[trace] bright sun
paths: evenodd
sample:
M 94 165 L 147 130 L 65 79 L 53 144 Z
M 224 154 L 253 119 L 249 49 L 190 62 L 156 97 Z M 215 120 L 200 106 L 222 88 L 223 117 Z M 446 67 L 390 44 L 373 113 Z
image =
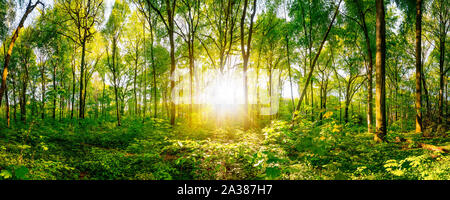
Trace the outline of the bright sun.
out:
M 220 78 L 215 79 L 210 86 L 208 86 L 206 103 L 212 105 L 229 105 L 227 106 L 235 105 L 244 104 L 244 94 L 242 81 L 239 78 L 231 76 L 224 76 L 222 79 Z

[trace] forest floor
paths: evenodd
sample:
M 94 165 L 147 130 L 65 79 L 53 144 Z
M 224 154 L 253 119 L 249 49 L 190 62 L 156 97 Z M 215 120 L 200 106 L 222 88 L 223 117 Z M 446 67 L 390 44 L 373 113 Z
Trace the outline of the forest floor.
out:
M 341 125 L 331 118 L 316 122 L 302 120 L 294 127 L 284 121 L 274 121 L 263 128 L 246 131 L 232 126 L 222 128 L 179 124 L 173 130 L 167 122 L 161 119 L 149 119 L 144 122 L 124 119 L 122 127 L 117 127 L 113 120 L 107 122 L 88 120 L 81 124 L 71 121 L 56 122 L 52 120 L 36 121 L 24 125 L 18 122 L 10 128 L 0 125 L 0 179 L 69 180 L 157 180 L 165 179 L 226 180 L 284 179 L 293 180 L 384 180 L 402 179 L 423 180 L 450 180 L 450 157 L 446 149 L 450 144 L 450 138 L 447 136 L 424 138 L 412 132 L 401 133 L 390 130 L 387 143 L 377 144 L 373 142 L 373 136 L 362 126 L 353 124 Z M 441 149 L 426 148 L 423 144 L 434 145 L 431 147 L 445 147 L 445 152 Z

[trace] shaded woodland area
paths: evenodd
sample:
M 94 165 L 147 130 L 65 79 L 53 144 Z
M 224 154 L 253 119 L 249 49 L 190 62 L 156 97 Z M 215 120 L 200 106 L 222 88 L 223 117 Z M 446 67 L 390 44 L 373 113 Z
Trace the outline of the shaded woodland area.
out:
M 423 180 L 450 180 L 449 99 L 448 95 L 449 47 L 449 0 L 75 0 L 0 0 L 0 69 L 2 73 L 0 92 L 0 180 L 160 180 L 164 179 L 239 180 L 395 180 L 400 179 Z

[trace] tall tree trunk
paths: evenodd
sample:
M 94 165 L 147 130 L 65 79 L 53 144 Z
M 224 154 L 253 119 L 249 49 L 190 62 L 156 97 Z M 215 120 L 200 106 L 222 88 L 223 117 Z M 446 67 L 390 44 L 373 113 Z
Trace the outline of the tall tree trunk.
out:
M 368 60 L 368 65 L 369 63 L 367 75 L 368 81 L 368 91 L 367 100 L 368 104 L 367 111 L 367 118 L 368 132 L 372 134 L 373 114 L 373 102 L 372 104 L 373 96 L 373 61 L 372 50 L 370 42 L 370 38 L 368 32 L 367 23 L 366 25 L 365 15 L 360 4 L 360 0 L 356 0 L 356 1 L 358 5 L 357 7 L 359 11 L 359 15 L 361 22 L 364 35 L 366 44 Z
M 415 51 L 416 59 L 416 95 L 415 93 L 416 99 L 415 105 L 416 111 L 416 133 L 422 132 L 423 130 L 421 104 L 421 82 L 422 76 L 421 72 L 422 64 L 421 57 L 422 59 L 421 38 L 421 33 L 422 29 L 421 25 L 422 21 L 422 2 L 421 0 L 417 0 L 416 3 L 416 53 Z
M 319 102 L 320 100 L 319 104 L 320 102 L 319 107 L 320 108 L 319 115 L 319 120 L 322 120 L 323 118 L 323 111 L 322 113 L 323 105 L 323 86 L 324 82 L 323 84 L 323 78 L 320 82 L 319 95 Z
M 27 85 L 29 77 L 28 74 L 28 64 L 26 64 L 24 65 L 25 71 L 25 76 L 23 77 L 22 84 L 22 91 L 20 95 L 21 95 L 20 100 L 20 104 L 21 120 L 25 125 L 26 121 L 26 106 L 27 102 L 26 95 Z
M 290 58 L 289 43 L 289 39 L 288 35 L 285 36 L 286 40 L 286 53 L 287 59 L 288 71 L 290 86 L 291 98 L 292 108 L 294 111 L 295 107 L 295 104 L 293 92 L 293 87 L 291 67 L 290 62 Z
M 73 119 L 74 113 L 75 96 L 76 79 L 75 69 L 74 62 L 72 65 L 72 90 L 71 107 L 71 119 Z
M 84 119 L 84 91 L 83 93 L 84 87 L 84 79 L 85 61 L 86 42 L 86 40 L 85 39 L 82 43 L 82 51 L 80 67 L 80 83 L 79 99 L 80 97 L 79 104 L 79 117 L 80 119 Z
M 170 118 L 170 123 L 173 127 L 175 124 L 175 117 L 176 113 L 175 102 L 175 96 L 174 92 L 175 86 L 175 71 L 176 67 L 175 54 L 175 49 L 174 32 L 174 28 L 173 23 L 174 25 L 173 18 L 169 23 L 171 28 L 170 28 L 169 32 L 170 50 L 170 58 L 171 62 L 170 73 Z
M 136 56 L 135 61 L 134 76 L 134 80 L 133 85 L 134 89 L 133 94 L 134 92 L 134 105 L 135 103 L 134 110 L 134 116 L 136 117 L 138 113 L 138 105 L 137 88 L 137 77 L 138 69 L 137 71 L 138 65 L 138 47 L 136 44 Z
M 253 5 L 253 9 L 250 20 L 250 24 L 248 33 L 247 44 L 245 44 L 244 35 L 245 37 L 245 27 L 244 29 L 246 14 L 247 14 L 248 0 L 245 0 L 244 3 L 243 13 L 242 14 L 240 27 L 241 37 L 240 35 L 241 41 L 241 49 L 243 60 L 243 70 L 244 92 L 244 129 L 246 129 L 250 128 L 249 110 L 248 103 L 249 105 L 248 94 L 248 80 L 247 71 L 249 60 L 251 49 L 251 44 L 253 28 L 253 20 L 255 16 L 256 12 L 257 0 L 254 0 Z
M 16 123 L 17 118 L 16 113 L 17 104 L 16 99 L 16 86 L 15 81 L 16 83 L 15 76 L 12 77 L 13 94 L 13 105 L 14 103 L 13 107 L 14 111 L 13 112 L 14 120 Z
M 143 28 L 143 45 L 144 51 L 143 49 L 144 69 L 144 75 L 143 73 L 144 78 L 143 95 L 143 112 L 142 116 L 143 120 L 143 124 L 145 121 L 147 105 L 147 59 L 145 58 L 146 50 L 146 45 L 145 28 L 145 21 L 144 19 Z M 151 108 L 150 110 L 150 115 L 151 113 Z
M 314 98 L 313 94 L 314 96 L 313 90 L 313 86 L 314 82 L 312 81 L 314 81 L 312 78 L 310 86 L 312 87 L 310 87 L 311 93 L 311 118 L 313 122 L 314 120 Z
M 194 45 L 193 36 L 192 39 L 189 39 L 189 46 L 188 44 L 189 52 L 189 66 L 190 84 L 190 100 L 189 111 L 188 118 L 189 116 L 189 121 L 192 121 L 192 116 L 194 100 L 193 95 L 194 97 L 194 86 L 193 88 L 194 80 Z
M 386 106 L 385 95 L 386 97 L 385 88 L 385 62 L 386 54 L 385 25 L 385 15 L 384 0 L 376 0 L 376 133 L 374 139 L 377 143 L 385 140 L 387 130 L 386 125 Z
M 438 123 L 442 123 L 444 119 L 444 91 L 445 87 L 444 80 L 446 77 L 446 73 L 444 68 L 445 60 L 445 42 L 447 35 L 446 31 L 446 27 L 447 21 L 445 23 L 441 22 L 445 20 L 449 20 L 447 19 L 442 19 L 444 18 L 442 14 L 440 14 L 440 22 L 441 20 L 440 27 L 440 31 L 439 44 L 440 42 L 439 49 L 440 50 L 439 67 L 440 76 L 439 83 L 440 87 L 439 88 L 439 116 Z M 443 3 L 442 1 L 440 7 L 444 7 Z
M 151 47 L 150 45 L 151 51 L 151 58 L 153 73 L 153 89 L 154 95 L 153 93 L 154 107 L 154 118 L 157 118 L 157 110 L 158 104 L 157 99 L 157 89 L 156 72 L 156 68 L 154 56 L 154 51 L 153 44 L 154 40 L 153 35 L 153 26 L 149 27 L 152 29 L 150 30 L 151 36 Z
M 344 118 L 345 123 L 349 122 L 349 107 L 351 100 L 350 94 L 351 80 L 349 80 L 348 84 L 347 82 L 346 90 L 345 101 Z
M 421 71 L 422 69 L 421 76 L 421 80 L 424 93 L 424 95 L 423 95 L 425 99 L 426 105 L 426 113 L 425 118 L 433 119 L 430 117 L 432 117 L 430 111 L 431 113 L 431 106 L 429 98 L 429 93 L 427 88 L 426 79 L 424 71 L 423 72 L 424 66 L 422 62 Z M 422 125 L 425 126 L 426 126 L 426 123 L 425 125 L 422 119 Z
M 85 115 L 86 109 L 86 105 L 87 91 L 89 80 L 88 82 L 89 78 L 89 72 L 87 71 L 85 72 L 84 85 L 84 89 L 85 87 L 83 94 L 83 120 Z M 95 66 L 94 67 L 95 69 Z
M 65 99 L 63 94 L 60 94 L 60 115 L 59 119 L 61 122 L 64 114 Z M 63 81 L 61 81 L 60 85 L 63 90 L 65 90 L 65 82 Z M 62 80 L 63 78 L 64 80 L 64 67 L 62 67 L 61 76 L 60 74 Z
M 57 68 L 55 64 L 53 67 L 53 90 L 54 94 L 52 95 L 54 95 L 53 100 L 53 108 L 52 117 L 55 121 L 56 117 L 56 105 L 57 95 L 56 78 L 56 68 Z
M 117 39 L 115 38 L 113 39 L 112 50 L 112 64 L 114 84 L 114 89 L 116 105 L 116 109 L 117 125 L 120 126 L 121 126 L 120 113 L 119 105 L 118 90 L 117 76 L 116 61 L 116 50 L 117 46 L 116 43 Z
M 42 100 L 41 105 L 42 106 L 41 109 L 41 118 L 44 119 L 45 117 L 45 61 L 42 65 L 41 70 L 41 100 Z
M 10 112 L 9 101 L 8 92 L 8 88 L 6 85 L 5 92 L 5 99 L 6 113 L 6 117 L 7 127 L 10 127 Z
M 106 116 L 105 107 L 105 92 L 106 88 L 105 77 L 107 75 L 103 74 L 103 81 L 102 79 L 103 83 L 102 98 L 101 109 L 102 115 L 105 119 Z

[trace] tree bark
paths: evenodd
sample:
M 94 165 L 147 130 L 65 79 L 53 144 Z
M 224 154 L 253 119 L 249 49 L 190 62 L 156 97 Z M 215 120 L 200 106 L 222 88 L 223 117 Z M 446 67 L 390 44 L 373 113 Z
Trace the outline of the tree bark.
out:
M 6 111 L 5 115 L 6 113 L 6 119 L 8 129 L 10 126 L 10 113 L 9 100 L 8 93 L 8 89 L 6 86 L 5 91 L 5 101 Z
M 28 66 L 27 62 L 24 66 L 25 70 L 25 76 L 23 77 L 22 84 L 22 91 L 20 95 L 21 95 L 19 104 L 20 104 L 21 121 L 25 124 L 26 122 L 26 106 L 27 102 L 26 95 L 27 85 L 29 77 L 28 74 Z
M 116 40 L 117 42 L 116 38 L 113 39 L 112 50 L 112 65 L 113 73 L 114 85 L 114 89 L 116 105 L 116 109 L 117 125 L 120 126 L 121 126 L 120 115 L 119 105 L 118 90 L 117 76 L 116 61 Z
M 444 119 L 444 95 L 445 85 L 444 81 L 447 76 L 444 68 L 445 60 L 445 46 L 447 34 L 447 27 L 448 19 L 445 19 L 443 12 L 448 12 L 448 10 L 446 10 L 447 6 L 444 1 L 441 1 L 440 4 L 441 9 L 440 10 L 439 18 L 440 24 L 439 28 L 440 32 L 439 43 L 439 49 L 440 53 L 439 64 L 440 79 L 439 84 L 440 85 L 439 90 L 439 118 L 437 122 L 442 123 Z
M 151 59 L 153 71 L 153 88 L 154 92 L 153 96 L 154 104 L 154 118 L 157 118 L 157 109 L 158 105 L 157 98 L 157 85 L 156 72 L 156 68 L 154 56 L 154 51 L 153 44 L 154 40 L 153 33 L 153 27 L 151 24 L 150 28 L 151 40 Z
M 72 90 L 71 107 L 71 118 L 72 120 L 74 115 L 74 111 L 75 95 L 76 79 L 75 68 L 74 63 L 72 63 Z
M 385 140 L 387 130 L 386 125 L 386 106 L 385 95 L 386 97 L 385 88 L 385 62 L 386 54 L 385 25 L 385 15 L 384 0 L 376 0 L 376 103 L 376 133 L 374 139 L 377 143 Z
M 41 119 L 44 119 L 45 117 L 45 63 L 46 62 L 42 63 L 41 72 L 41 101 L 42 99 L 41 107 L 42 105 L 41 110 Z
M 79 98 L 80 96 L 79 105 L 79 117 L 80 119 L 84 119 L 84 91 L 83 93 L 84 87 L 84 79 L 85 61 L 86 44 L 86 40 L 84 40 L 82 44 L 82 51 L 80 67 L 80 85 Z
M 421 86 L 422 72 L 421 67 L 422 69 L 422 64 L 421 57 L 422 59 L 421 38 L 421 33 L 422 29 L 421 25 L 422 21 L 422 2 L 421 0 L 417 0 L 416 3 L 416 49 L 415 53 L 416 57 L 416 91 L 415 95 L 416 99 L 415 105 L 416 111 L 416 133 L 423 132 L 422 115 L 422 110 L 421 112 L 422 107 L 421 102 Z
M 56 105 L 57 95 L 56 78 L 56 71 L 57 65 L 54 65 L 53 68 L 53 90 L 54 94 L 52 95 L 54 95 L 53 100 L 53 108 L 52 117 L 55 121 L 56 117 Z

